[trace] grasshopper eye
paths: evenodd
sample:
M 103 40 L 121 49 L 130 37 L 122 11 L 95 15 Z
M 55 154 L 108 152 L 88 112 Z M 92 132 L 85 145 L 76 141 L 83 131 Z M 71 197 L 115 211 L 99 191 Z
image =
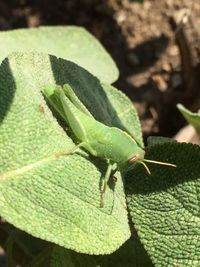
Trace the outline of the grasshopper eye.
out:
M 149 169 L 145 163 L 141 160 L 141 155 L 139 154 L 135 154 L 137 155 L 132 156 L 129 161 L 132 165 L 133 164 L 137 162 L 143 165 L 145 168 L 148 174 L 151 175 L 151 173 Z
M 135 154 L 137 155 L 132 156 L 129 161 L 131 164 L 135 164 L 133 163 L 137 162 L 143 165 L 149 175 L 151 175 L 151 173 L 148 167 L 143 161 L 143 156 L 139 154 Z
M 141 155 L 137 154 L 133 156 L 129 159 L 130 164 L 131 163 L 132 164 L 136 162 L 140 157 L 140 156 Z

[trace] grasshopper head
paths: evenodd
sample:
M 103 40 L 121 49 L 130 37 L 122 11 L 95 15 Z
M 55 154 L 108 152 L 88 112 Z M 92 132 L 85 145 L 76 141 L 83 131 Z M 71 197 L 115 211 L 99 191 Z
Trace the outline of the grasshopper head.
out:
M 134 165 L 136 164 L 134 163 L 139 163 L 143 165 L 149 175 L 151 175 L 150 169 L 149 168 L 145 162 L 147 162 L 155 164 L 163 165 L 167 166 L 176 167 L 176 165 L 174 164 L 169 163 L 165 162 L 156 161 L 152 160 L 144 159 L 145 152 L 143 150 L 139 153 L 134 155 L 129 159 L 129 163 L 133 164 Z

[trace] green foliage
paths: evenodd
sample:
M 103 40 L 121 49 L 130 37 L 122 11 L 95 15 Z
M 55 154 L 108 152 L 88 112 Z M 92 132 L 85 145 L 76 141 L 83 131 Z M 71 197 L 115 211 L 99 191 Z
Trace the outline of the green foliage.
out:
M 96 259 L 100 265 L 100 267 L 114 267 L 112 266 L 119 267 L 153 267 L 153 266 L 148 256 L 136 234 L 134 233 L 130 239 L 124 244 L 115 252 L 108 256 L 100 256 Z
M 13 242 L 14 246 L 12 249 L 15 255 L 24 263 L 22 266 L 34 267 L 39 266 L 49 266 L 53 267 L 56 266 L 60 267 L 64 266 L 71 267 L 71 266 L 76 267 L 114 267 L 112 266 L 121 267 L 136 267 L 140 266 L 145 267 L 151 267 L 153 266 L 148 256 L 136 234 L 134 233 L 132 237 L 126 242 L 116 251 L 109 255 L 101 256 L 97 256 L 78 253 L 74 251 L 66 249 L 42 240 L 38 239 L 19 230 L 9 225 L 7 225 L 10 229 L 12 233 Z M 18 256 L 16 253 L 17 250 Z
M 75 144 L 76 140 L 73 134 L 48 105 L 42 92 L 46 85 L 62 85 L 67 83 L 72 86 L 76 94 L 96 119 L 110 126 L 118 127 L 130 133 L 142 147 L 143 143 L 139 120 L 135 109 L 128 98 L 109 84 L 117 78 L 117 71 L 109 57 L 98 43 L 82 29 L 74 27 L 50 27 L 44 28 L 0 33 L 1 47 L 0 57 L 2 62 L 0 69 L 0 215 L 13 225 L 27 233 L 8 227 L 0 237 L 1 245 L 5 240 L 5 232 L 7 237 L 8 258 L 10 262 L 16 250 L 24 253 L 26 266 L 75 267 L 83 266 L 88 267 L 152 267 L 151 259 L 156 267 L 175 266 L 183 267 L 190 266 L 195 267 L 200 265 L 199 242 L 199 215 L 200 147 L 189 144 L 181 144 L 164 137 L 149 138 L 146 158 L 178 164 L 176 169 L 147 163 L 153 175 L 147 176 L 143 166 L 138 164 L 133 171 L 124 176 L 117 172 L 117 181 L 111 180 L 106 194 L 105 207 L 100 209 L 100 181 L 106 170 L 107 163 L 102 159 L 93 157 L 82 150 L 72 155 L 65 155 Z M 43 52 L 23 52 L 31 49 Z M 11 55 L 7 53 L 22 50 Z M 55 54 L 51 57 L 46 53 Z
M 120 248 L 115 252 L 108 256 L 91 256 L 74 252 L 74 251 L 67 250 L 57 246 L 53 250 L 51 257 L 51 263 L 50 267 L 108 267 L 114 267 L 112 266 L 119 267 L 154 267 L 150 261 L 148 256 L 140 242 L 138 238 L 135 236 L 130 239 Z
M 104 210 L 99 208 L 100 199 L 99 192 L 99 184 L 101 176 L 105 171 L 106 165 L 104 161 L 90 157 L 85 153 L 66 156 L 62 156 L 63 152 L 67 152 L 75 145 L 59 125 L 48 108 L 41 92 L 46 84 L 58 84 L 69 83 L 76 89 L 79 96 L 87 105 L 92 113 L 108 124 L 112 121 L 113 125 L 118 125 L 118 113 L 122 112 L 119 101 L 109 105 L 109 97 L 114 98 L 113 87 L 103 88 L 96 78 L 74 63 L 43 54 L 31 53 L 18 53 L 10 56 L 2 62 L 0 69 L 0 104 L 3 108 L 1 111 L 2 121 L 0 129 L 1 142 L 0 147 L 1 158 L 0 171 L 0 214 L 9 222 L 33 235 L 77 251 L 94 254 L 106 254 L 115 250 L 130 237 L 125 200 L 120 173 L 113 193 L 113 183 L 107 192 L 106 201 L 107 205 Z M 128 101 L 125 96 L 121 94 L 121 101 Z M 44 108 L 44 112 L 39 111 L 41 104 Z
M 0 62 L 11 53 L 17 51 L 25 52 L 34 51 L 42 52 L 57 56 L 58 57 L 72 61 L 84 68 L 94 75 L 105 82 L 112 83 L 117 80 L 119 75 L 117 67 L 107 52 L 103 48 L 99 42 L 83 28 L 72 26 L 49 26 L 47 27 L 43 27 L 27 29 L 23 29 L 10 31 L 0 32 Z
M 153 266 L 147 254 L 142 245 L 135 232 L 134 232 L 132 237 L 116 251 L 110 255 L 98 256 L 83 254 L 57 246 L 33 237 L 21 231 L 11 227 L 12 231 L 13 243 L 16 245 L 12 248 L 15 253 L 18 246 L 18 258 L 22 258 L 24 265 L 21 266 L 36 267 L 50 266 L 52 267 L 56 266 L 60 267 L 64 266 L 71 267 L 114 267 L 112 266 L 121 267 L 136 267 L 140 266 L 145 267 L 153 267 Z M 22 248 L 21 252 L 23 254 L 19 256 L 19 248 Z
M 196 130 L 199 135 L 200 133 L 200 114 L 196 113 L 194 113 L 185 108 L 182 104 L 178 104 L 177 107 L 182 114 L 185 119 L 186 119 L 188 123 L 192 125 Z
M 146 157 L 171 162 L 177 164 L 177 168 L 175 169 L 159 166 L 152 166 L 152 177 L 148 176 L 139 165 L 133 172 L 127 174 L 126 185 L 126 191 L 131 217 L 141 241 L 151 257 L 156 266 L 178 266 L 185 267 L 191 266 L 195 267 L 200 265 L 200 255 L 199 251 L 194 249 L 200 247 L 199 237 L 200 233 L 199 217 L 200 179 L 200 167 L 199 163 L 200 155 L 200 146 L 189 144 L 182 144 L 175 142 L 166 142 L 161 144 L 150 146 Z
M 170 138 L 158 136 L 149 136 L 147 140 L 148 146 L 152 146 L 154 145 L 166 143 L 171 142 L 176 142 L 176 140 Z

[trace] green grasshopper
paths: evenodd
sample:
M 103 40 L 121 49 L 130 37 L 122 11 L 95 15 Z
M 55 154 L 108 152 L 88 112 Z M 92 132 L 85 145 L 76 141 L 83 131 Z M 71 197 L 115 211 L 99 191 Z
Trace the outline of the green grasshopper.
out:
M 47 86 L 44 90 L 44 94 L 52 105 L 64 119 L 80 142 L 69 154 L 73 153 L 80 147 L 84 149 L 94 156 L 106 159 L 108 164 L 107 170 L 102 181 L 101 192 L 101 200 L 100 207 L 104 207 L 104 198 L 107 185 L 110 177 L 118 170 L 123 170 L 132 169 L 137 162 L 143 165 L 148 173 L 151 174 L 149 169 L 145 162 L 159 164 L 176 167 L 174 164 L 144 159 L 145 152 L 127 132 L 115 127 L 109 127 L 98 121 L 97 121 L 78 98 L 71 87 L 67 84 L 62 87 L 58 86 Z

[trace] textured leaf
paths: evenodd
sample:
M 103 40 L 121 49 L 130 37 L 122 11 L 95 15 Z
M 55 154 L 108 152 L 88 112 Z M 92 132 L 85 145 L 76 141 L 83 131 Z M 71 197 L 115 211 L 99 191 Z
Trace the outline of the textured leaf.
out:
M 29 264 L 24 265 L 29 267 L 31 263 L 39 263 L 43 260 L 48 257 L 49 260 L 45 263 L 46 265 L 42 262 L 42 264 L 37 266 L 49 266 L 49 262 L 50 260 L 50 267 L 60 267 L 64 266 L 71 267 L 69 266 L 78 267 L 114 267 L 151 267 L 153 266 L 147 254 L 138 238 L 135 234 L 116 251 L 110 255 L 98 256 L 89 255 L 77 253 L 71 250 L 65 249 L 56 245 L 52 245 L 52 250 L 47 249 L 50 248 L 49 243 L 33 237 L 19 230 L 13 229 L 15 234 L 14 235 L 14 240 L 24 253 L 17 258 L 22 259 L 22 256 L 27 255 L 32 257 L 32 260 L 29 259 Z M 14 247 L 13 251 L 16 252 L 16 247 Z
M 147 140 L 148 146 L 150 146 L 160 144 L 166 143 L 169 142 L 175 142 L 177 141 L 171 138 L 159 136 L 150 136 L 150 138 L 149 136 Z
M 199 135 L 200 133 L 200 114 L 196 113 L 194 113 L 185 108 L 182 104 L 178 104 L 177 107 L 189 124 L 190 124 L 195 128 L 198 133 Z
M 0 214 L 9 222 L 21 229 L 37 237 L 77 251 L 92 254 L 100 254 L 111 253 L 130 237 L 130 232 L 127 217 L 125 198 L 121 178 L 118 172 L 116 185 L 111 179 L 110 186 L 106 191 L 105 208 L 99 208 L 100 200 L 99 187 L 100 179 L 106 170 L 106 162 L 98 158 L 90 157 L 84 152 L 77 153 L 73 155 L 64 156 L 63 152 L 69 151 L 74 145 L 71 139 L 59 125 L 48 108 L 40 91 L 47 84 L 60 84 L 69 83 L 79 97 L 93 114 L 100 120 L 117 126 L 120 120 L 117 114 L 122 112 L 119 99 L 114 103 L 115 91 L 112 87 L 103 88 L 96 78 L 74 63 L 43 54 L 31 53 L 17 53 L 4 60 L 0 67 L 0 104 L 1 108 L 0 117 L 1 124 L 0 129 Z M 127 100 L 125 96 L 119 93 L 122 102 Z M 132 119 L 128 119 L 122 123 L 125 125 Z M 134 115 L 130 111 L 130 116 Z
M 101 267 L 114 267 L 112 266 L 119 267 L 153 267 L 153 266 L 147 254 L 137 236 L 135 236 L 130 239 L 121 247 L 116 251 L 110 255 L 106 256 L 98 256 L 98 261 Z
M 152 172 L 152 176 L 147 176 L 141 165 L 139 166 L 134 171 L 129 173 L 126 178 L 126 190 L 128 197 L 128 204 L 130 209 L 132 220 L 142 242 L 151 258 L 157 267 L 174 266 L 186 267 L 191 266 L 193 267 L 200 266 L 200 243 L 199 239 L 200 233 L 200 214 L 199 209 L 200 205 L 199 201 L 200 197 L 200 147 L 195 145 L 173 142 L 151 146 L 147 154 L 146 158 L 165 161 L 177 164 L 177 168 L 172 168 L 164 166 L 153 165 L 149 166 Z
M 10 31 L 0 32 L 0 62 L 12 52 L 18 51 L 22 52 L 29 51 L 43 52 L 72 61 L 88 70 L 94 75 L 105 82 L 112 83 L 118 79 L 119 74 L 116 66 L 110 56 L 96 39 L 84 29 L 80 27 L 70 26 L 48 26 L 36 28 L 15 30 Z
M 50 267 L 108 267 L 114 267 L 112 266 L 119 267 L 153 267 L 153 266 L 146 252 L 137 237 L 132 237 L 134 238 L 129 239 L 126 243 L 115 252 L 110 255 L 102 256 L 91 256 L 84 254 L 77 253 L 73 251 L 67 250 L 57 246 L 53 250 L 51 259 L 51 263 Z

